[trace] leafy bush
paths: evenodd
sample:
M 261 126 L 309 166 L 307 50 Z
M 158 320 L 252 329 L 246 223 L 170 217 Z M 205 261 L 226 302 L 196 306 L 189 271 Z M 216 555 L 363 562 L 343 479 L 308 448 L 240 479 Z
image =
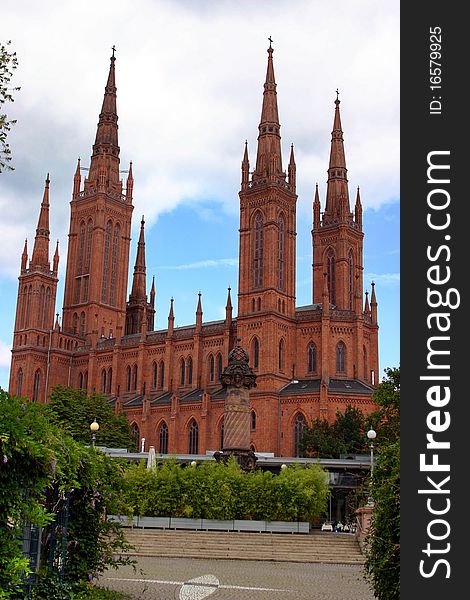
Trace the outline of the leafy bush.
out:
M 234 519 L 279 520 L 291 521 L 302 520 L 311 521 L 325 512 L 329 491 L 324 470 L 317 465 L 306 467 L 297 466 L 284 469 L 278 476 L 259 470 L 247 473 L 241 470 L 233 458 L 227 465 L 215 463 L 204 463 L 196 467 L 181 468 L 177 462 L 169 461 L 153 470 L 147 470 L 145 463 L 129 467 L 124 476 L 123 502 L 127 507 L 127 514 L 154 517 L 162 516 L 229 520 Z

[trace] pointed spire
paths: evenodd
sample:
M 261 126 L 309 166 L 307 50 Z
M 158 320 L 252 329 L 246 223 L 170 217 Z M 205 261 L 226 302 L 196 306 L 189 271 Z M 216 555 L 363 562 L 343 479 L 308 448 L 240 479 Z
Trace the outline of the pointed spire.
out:
M 74 177 L 73 192 L 73 196 L 74 200 L 78 196 L 80 192 L 81 182 L 81 170 L 80 163 L 81 161 L 79 156 L 77 163 L 77 166 L 76 171 Z
M 98 123 L 97 130 L 88 177 L 86 183 L 90 186 L 104 185 L 105 187 L 111 186 L 116 190 L 120 192 L 122 186 L 120 181 L 119 168 L 119 157 L 120 149 L 118 143 L 118 119 L 116 103 L 115 66 L 114 46 L 113 49 L 113 54 L 110 59 L 110 66 L 101 110 Z
M 242 184 L 242 189 L 246 189 L 248 187 L 249 181 L 249 165 L 248 150 L 247 141 L 245 141 L 244 156 L 243 155 L 242 166 L 242 179 L 241 186 Z
M 313 205 L 313 228 L 317 230 L 320 226 L 320 204 L 318 188 L 318 182 L 316 185 L 314 200 Z
M 56 241 L 56 246 L 54 255 L 53 260 L 53 273 L 57 276 L 58 271 L 59 259 L 59 240 Z
M 49 210 L 50 206 L 49 201 L 49 187 L 50 181 L 48 172 L 46 180 L 43 198 L 41 205 L 32 256 L 30 263 L 30 267 L 41 268 L 50 271 L 49 252 Z
M 142 300 L 146 302 L 147 295 L 146 292 L 146 273 L 145 250 L 145 242 L 144 227 L 145 225 L 144 216 L 142 216 L 140 233 L 134 269 L 132 290 L 130 298 L 132 301 L 136 301 Z
M 203 316 L 201 297 L 202 295 L 200 291 L 198 293 L 198 301 L 196 313 L 196 329 L 200 329 L 202 326 L 202 314 Z
M 291 144 L 291 150 L 289 163 L 288 168 L 288 181 L 292 191 L 295 192 L 296 190 L 296 165 L 294 155 L 294 146 L 295 145 Z
M 368 296 L 368 292 L 366 289 L 365 296 L 364 315 L 366 316 L 370 316 L 370 309 Z
M 173 334 L 174 326 L 174 312 L 173 305 L 174 301 L 173 297 L 171 297 L 170 304 L 170 308 L 168 318 L 168 335 L 170 338 Z
M 355 221 L 360 231 L 362 231 L 362 205 L 360 195 L 360 190 L 358 185 L 357 190 L 356 200 L 355 207 Z
M 155 308 L 155 276 L 153 276 L 152 279 L 152 283 L 150 293 L 150 304 L 152 308 Z
M 56 319 L 55 323 L 54 328 L 56 331 L 60 331 L 59 317 L 59 313 L 56 313 Z
M 126 186 L 126 199 L 128 203 L 132 203 L 134 181 L 132 167 L 132 161 L 130 161 L 129 171 L 128 174 Z
M 231 291 L 231 287 L 228 287 L 227 300 L 225 309 L 226 311 L 226 325 L 230 325 L 232 321 L 232 310 Z
M 27 243 L 27 239 L 25 239 L 24 247 L 23 252 L 21 258 L 21 273 L 25 272 L 27 268 L 28 254 Z
M 273 63 L 273 50 L 270 39 L 270 46 L 267 51 L 268 53 L 268 62 L 265 82 L 264 87 L 263 100 L 260 123 L 259 125 L 258 148 L 256 164 L 256 168 L 253 174 L 253 181 L 262 178 L 268 177 L 272 180 L 279 178 L 285 178 L 285 174 L 282 170 L 282 163 L 280 139 L 280 126 L 278 112 L 276 86 Z
M 375 291 L 375 282 L 372 281 L 371 286 L 372 286 L 371 299 L 371 316 L 372 322 L 373 324 L 377 324 L 377 303 Z
M 349 200 L 346 161 L 345 157 L 343 133 L 341 123 L 339 93 L 337 89 L 337 97 L 335 101 L 335 111 L 332 135 L 328 175 L 328 180 L 326 204 L 324 219 L 327 223 L 330 220 L 337 219 L 341 213 L 345 214 L 349 214 Z

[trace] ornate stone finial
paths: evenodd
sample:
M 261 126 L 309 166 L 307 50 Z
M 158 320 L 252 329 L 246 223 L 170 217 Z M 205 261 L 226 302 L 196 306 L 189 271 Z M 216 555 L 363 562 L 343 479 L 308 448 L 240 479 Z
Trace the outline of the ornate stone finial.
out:
M 250 389 L 252 387 L 256 387 L 256 379 L 257 377 L 249 365 L 249 354 L 239 345 L 241 340 L 238 337 L 236 346 L 230 351 L 228 358 L 228 364 L 221 376 L 221 382 L 224 387 L 233 386 L 238 388 L 243 387 Z

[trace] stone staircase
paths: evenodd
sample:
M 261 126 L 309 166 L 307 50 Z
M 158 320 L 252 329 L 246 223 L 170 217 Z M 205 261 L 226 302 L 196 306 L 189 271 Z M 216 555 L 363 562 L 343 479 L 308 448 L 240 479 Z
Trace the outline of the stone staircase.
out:
M 172 530 L 126 528 L 125 533 L 128 540 L 136 549 L 128 554 L 136 556 L 193 558 L 275 561 L 311 563 L 352 564 L 363 564 L 365 559 L 354 536 L 347 534 L 314 531 L 308 534 L 289 534 Z

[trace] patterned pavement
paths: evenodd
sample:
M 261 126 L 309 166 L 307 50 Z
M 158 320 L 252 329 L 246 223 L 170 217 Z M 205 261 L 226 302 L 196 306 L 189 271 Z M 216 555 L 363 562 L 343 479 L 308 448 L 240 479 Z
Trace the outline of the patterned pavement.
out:
M 150 600 L 202 600 L 209 597 L 215 600 L 374 600 L 374 596 L 363 576 L 363 567 L 358 565 L 324 564 L 320 563 L 306 564 L 278 562 L 202 559 L 139 557 L 136 572 L 130 567 L 121 567 L 118 571 L 110 570 L 100 578 L 99 585 L 111 589 L 125 592 L 135 599 Z

